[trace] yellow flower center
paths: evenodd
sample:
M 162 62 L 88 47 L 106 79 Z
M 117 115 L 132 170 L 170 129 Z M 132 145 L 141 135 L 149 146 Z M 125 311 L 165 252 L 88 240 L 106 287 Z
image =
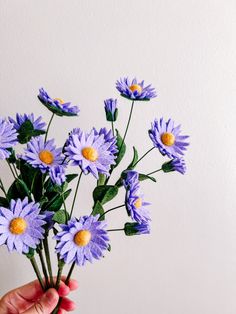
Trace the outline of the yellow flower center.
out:
M 55 98 L 53 99 L 57 101 L 61 104 L 64 104 L 65 102 L 63 99 L 59 98 Z
M 53 163 L 54 159 L 54 155 L 48 150 L 42 150 L 39 154 L 39 159 L 46 164 L 50 165 L 51 164 Z
M 170 146 L 174 145 L 175 141 L 175 136 L 171 133 L 166 132 L 161 135 L 161 140 L 164 145 L 169 146 Z
M 87 245 L 90 241 L 91 239 L 91 235 L 90 231 L 86 230 L 82 230 L 78 232 L 77 232 L 74 237 L 74 241 L 78 246 L 83 247 Z
M 10 232 L 15 235 L 19 235 L 24 233 L 27 227 L 27 223 L 23 218 L 19 217 L 17 218 L 13 218 L 15 219 L 11 220 L 9 228 Z
M 138 84 L 134 84 L 130 86 L 129 89 L 133 92 L 137 91 L 139 93 L 143 92 L 142 91 L 142 87 Z
M 98 154 L 97 150 L 92 147 L 86 147 L 82 149 L 82 154 L 84 158 L 88 160 L 93 162 L 97 160 L 98 158 Z
M 134 205 L 137 209 L 138 208 L 142 207 L 142 200 L 143 199 L 139 198 L 135 201 Z

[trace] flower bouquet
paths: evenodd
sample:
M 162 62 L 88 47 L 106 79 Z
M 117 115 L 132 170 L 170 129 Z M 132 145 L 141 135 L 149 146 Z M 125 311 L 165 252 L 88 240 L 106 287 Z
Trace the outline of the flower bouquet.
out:
M 7 189 L 3 181 L 0 177 L 0 187 L 2 194 L 0 198 L 0 245 L 6 245 L 10 252 L 16 251 L 29 259 L 43 290 L 53 287 L 58 290 L 65 263 L 71 265 L 65 281 L 68 283 L 75 265 L 84 266 L 87 261 L 91 262 L 95 259 L 101 259 L 107 251 L 110 251 L 109 232 L 118 231 L 124 232 L 128 236 L 146 234 L 150 233 L 150 214 L 148 208 L 150 203 L 146 201 L 141 191 L 141 181 L 146 180 L 157 182 L 153 175 L 159 171 L 167 172 L 176 171 L 184 175 L 186 169 L 183 156 L 188 144 L 187 140 L 188 136 L 180 135 L 181 131 L 180 125 L 176 126 L 171 118 L 167 122 L 162 118 L 154 120 L 148 133 L 153 146 L 139 158 L 137 149 L 133 146 L 133 157 L 130 163 L 120 171 L 118 178 L 113 178 L 113 171 L 121 162 L 127 150 L 126 139 L 133 112 L 137 102 L 148 101 L 156 96 L 155 89 L 151 85 L 145 86 L 144 81 L 139 82 L 135 79 L 124 78 L 117 81 L 116 87 L 122 97 L 130 101 L 131 107 L 126 127 L 122 136 L 115 126 L 118 115 L 117 99 L 108 99 L 104 101 L 106 118 L 111 124 L 111 129 L 102 128 L 98 130 L 94 128 L 90 132 L 85 132 L 79 128 L 72 129 L 62 148 L 55 147 L 54 139 L 48 139 L 50 126 L 54 117 L 77 117 L 80 111 L 78 107 L 59 98 L 51 98 L 42 87 L 39 91 L 38 99 L 52 114 L 48 126 L 43 122 L 42 117 L 35 118 L 33 114 L 17 114 L 16 118 L 0 119 L 0 159 L 7 161 L 14 182 Z M 94 176 L 93 206 L 86 216 L 78 216 L 78 211 L 73 209 L 78 208 L 77 195 L 82 176 L 90 175 Z M 135 170 L 137 165 L 154 149 L 158 150 L 162 155 L 168 158 L 160 168 L 145 174 Z M 109 229 L 106 218 L 110 218 L 110 212 L 123 207 L 129 219 L 123 226 L 116 229 Z M 54 280 L 48 240 L 50 236 L 55 242 L 55 251 L 57 255 L 57 276 Z M 121 205 L 109 208 L 107 204 L 117 196 L 119 189 L 125 189 L 125 198 Z M 69 187 L 72 180 L 77 180 L 75 192 Z M 23 149 L 16 152 L 15 147 L 18 144 L 24 145 Z M 59 313 L 60 301 L 53 313 Z M 69 167 L 73 168 L 73 173 L 69 173 Z M 71 195 L 71 200 L 68 204 Z

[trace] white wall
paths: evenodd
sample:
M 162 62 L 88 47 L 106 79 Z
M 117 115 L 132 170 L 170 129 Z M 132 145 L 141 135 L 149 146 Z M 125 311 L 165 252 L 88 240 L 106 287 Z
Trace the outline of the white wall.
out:
M 145 182 L 143 186 L 147 199 L 152 201 L 152 235 L 144 237 L 126 238 L 121 234 L 112 234 L 112 252 L 102 261 L 77 270 L 74 276 L 79 280 L 80 290 L 72 296 L 78 304 L 78 313 L 125 314 L 131 313 L 174 314 L 236 314 L 236 250 L 235 153 L 236 83 L 236 2 L 228 0 L 135 0 L 65 1 L 0 0 L 0 114 L 4 116 L 33 111 L 48 120 L 50 115 L 39 103 L 36 97 L 38 88 L 44 86 L 53 94 L 80 104 L 81 110 L 80 117 L 75 119 L 55 119 L 51 136 L 56 135 L 58 144 L 62 143 L 68 131 L 75 125 L 86 129 L 104 125 L 103 100 L 108 97 L 118 97 L 114 85 L 117 78 L 125 75 L 134 76 L 152 83 L 158 91 L 158 98 L 150 103 L 137 104 L 129 138 L 130 145 L 134 143 L 142 153 L 151 146 L 146 131 L 154 117 L 172 117 L 182 124 L 184 132 L 191 135 L 191 145 L 186 158 L 188 169 L 186 176 L 175 174 L 165 175 L 160 173 L 156 186 Z M 31 280 L 34 276 L 29 264 L 23 257 L 16 254 L 9 255 L 5 248 L 0 248 L 0 295 L 12 288 Z M 94 179 L 84 178 L 77 211 L 78 215 L 89 211 L 91 202 L 90 193 Z M 161 157 L 156 151 L 144 165 L 144 170 L 156 168 L 163 162 Z M 120 117 L 119 128 L 123 130 L 129 105 L 126 100 L 120 99 Z M 119 227 L 126 217 L 118 213 L 110 216 L 110 226 Z M 1 164 L 1 175 L 10 183 L 10 175 L 5 165 Z M 132 155 L 129 151 L 125 164 Z

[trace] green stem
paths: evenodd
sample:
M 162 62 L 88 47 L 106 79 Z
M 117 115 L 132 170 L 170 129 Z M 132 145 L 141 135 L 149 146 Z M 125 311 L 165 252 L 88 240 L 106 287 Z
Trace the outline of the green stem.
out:
M 45 238 L 43 241 L 45 253 L 47 266 L 48 267 L 48 271 L 50 279 L 50 286 L 53 287 L 54 285 L 52 269 L 50 256 L 50 252 L 48 242 L 48 233 L 47 235 L 46 233 Z
M 6 198 L 7 198 L 7 194 L 2 181 L 0 177 L 0 188 L 3 192 Z
M 32 257 L 31 256 L 30 261 L 32 265 L 38 280 L 40 284 L 43 291 L 45 291 L 45 289 L 42 277 L 39 270 L 37 263 L 34 257 Z
M 100 221 L 102 217 L 103 217 L 109 212 L 114 210 L 125 206 L 125 204 L 121 204 L 123 205 L 117 206 L 106 211 L 99 217 L 99 219 Z
M 54 117 L 54 113 L 53 113 L 48 124 L 48 125 L 45 135 L 45 143 L 47 140 L 48 134 L 51 123 Z
M 134 101 L 132 101 L 132 103 L 129 116 L 126 128 L 123 139 L 122 140 L 121 147 L 120 145 L 119 152 L 120 152 L 124 144 L 124 142 L 126 138 L 126 137 L 129 127 L 132 115 L 134 106 Z
M 16 168 L 14 163 L 12 163 L 13 170 L 14 170 L 17 177 L 18 177 L 17 169 Z
M 75 192 L 73 201 L 70 214 L 69 218 L 73 217 L 72 216 L 73 211 L 77 195 L 80 182 L 82 174 L 83 174 L 82 170 L 79 176 Z
M 46 286 L 47 289 L 50 285 L 49 283 L 47 270 L 46 265 L 44 259 L 43 253 L 42 252 L 42 248 L 38 248 L 40 249 L 36 252 L 38 252 L 41 264 L 43 273 L 45 278 Z
M 15 175 L 13 170 L 12 170 L 10 162 L 6 159 L 6 160 L 11 171 L 14 178 L 17 179 Z
M 59 289 L 61 278 L 64 265 L 63 263 L 63 265 L 59 263 L 58 268 L 57 278 L 55 288 L 57 290 Z
M 114 122 L 112 120 L 111 124 L 112 126 L 112 131 L 114 137 L 115 135 L 114 126 Z
M 162 169 L 162 168 L 159 169 L 154 171 L 147 174 L 148 176 L 158 172 L 163 170 Z
M 145 154 L 141 156 L 133 166 L 134 167 L 147 155 L 156 147 L 152 147 L 152 148 L 148 150 Z
M 124 231 L 126 229 L 122 228 L 120 229 L 111 229 L 107 230 L 107 232 L 120 231 Z

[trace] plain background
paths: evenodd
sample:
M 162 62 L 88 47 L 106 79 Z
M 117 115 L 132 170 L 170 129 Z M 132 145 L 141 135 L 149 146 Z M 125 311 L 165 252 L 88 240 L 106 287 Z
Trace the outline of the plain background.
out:
M 101 261 L 76 270 L 74 276 L 79 280 L 80 290 L 72 295 L 78 306 L 76 313 L 126 314 L 130 313 L 187 314 L 236 314 L 236 233 L 235 168 L 236 68 L 236 2 L 228 0 L 144 0 L 103 0 L 95 1 L 65 0 L 52 1 L 0 0 L 0 96 L 1 116 L 12 116 L 16 112 L 42 114 L 46 122 L 51 116 L 37 100 L 38 87 L 44 86 L 53 97 L 60 97 L 80 105 L 81 113 L 78 118 L 56 118 L 49 136 L 56 136 L 58 146 L 63 143 L 69 130 L 77 126 L 89 131 L 92 126 L 109 126 L 104 118 L 103 100 L 110 97 L 118 97 L 120 112 L 117 126 L 123 133 L 130 105 L 128 101 L 120 98 L 115 88 L 115 80 L 122 76 L 137 77 L 156 87 L 158 94 L 157 98 L 148 103 L 137 103 L 127 142 L 131 146 L 122 165 L 126 165 L 132 157 L 132 145 L 136 146 L 141 154 L 151 147 L 147 132 L 154 117 L 171 117 L 182 124 L 183 133 L 191 135 L 191 145 L 186 156 L 188 171 L 186 175 L 159 173 L 157 185 L 147 182 L 142 184 L 146 197 L 152 204 L 152 232 L 150 236 L 128 238 L 119 232 L 111 235 L 112 251 Z M 32 280 L 34 276 L 28 261 L 17 254 L 9 255 L 3 246 L 0 250 L 0 295 L 12 288 Z M 90 195 L 95 182 L 91 175 L 83 178 L 76 209 L 77 215 L 88 213 L 92 203 Z M 156 149 L 138 168 L 144 172 L 159 168 L 164 160 Z M 120 227 L 127 219 L 123 210 L 109 215 L 110 227 Z M 2 161 L 1 166 L 1 176 L 8 185 L 11 179 L 8 169 Z M 118 205 L 122 202 L 123 193 L 113 204 Z

